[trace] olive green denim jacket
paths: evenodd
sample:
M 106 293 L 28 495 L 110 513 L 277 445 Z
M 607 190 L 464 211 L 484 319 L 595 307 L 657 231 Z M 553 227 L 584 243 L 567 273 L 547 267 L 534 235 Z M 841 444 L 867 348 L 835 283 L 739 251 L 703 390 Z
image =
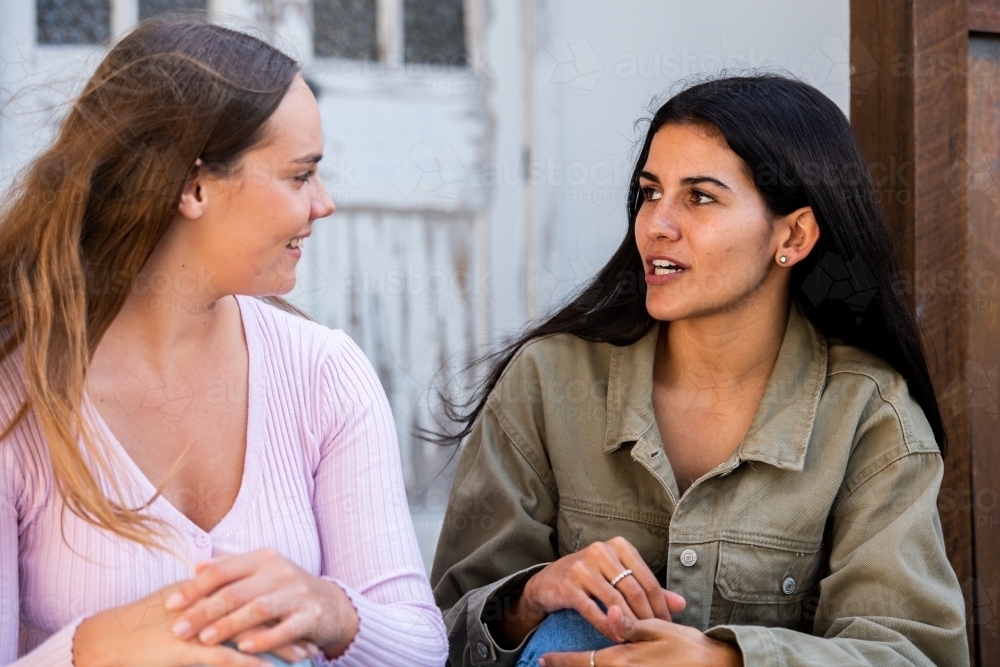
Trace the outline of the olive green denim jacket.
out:
M 452 666 L 514 665 L 522 649 L 504 650 L 492 640 L 486 623 L 503 615 L 510 598 L 538 568 L 594 542 L 622 536 L 634 545 L 664 587 L 684 595 L 688 605 L 674 620 L 741 647 L 746 666 L 968 665 L 963 596 L 946 556 L 936 501 L 944 466 L 930 426 L 901 376 L 885 362 L 863 350 L 826 340 L 793 304 L 774 369 L 747 434 L 728 461 L 694 482 L 680 499 L 669 461 L 663 451 L 651 403 L 656 327 L 635 344 L 621 348 L 561 334 L 533 341 L 518 352 L 492 393 L 461 454 L 431 576 L 437 602 L 446 616 Z

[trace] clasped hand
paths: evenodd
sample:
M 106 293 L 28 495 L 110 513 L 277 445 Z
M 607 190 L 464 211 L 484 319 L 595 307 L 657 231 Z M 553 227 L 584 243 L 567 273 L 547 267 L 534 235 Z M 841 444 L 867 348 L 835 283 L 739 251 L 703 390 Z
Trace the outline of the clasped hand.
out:
M 75 664 L 81 667 L 110 667 L 143 664 L 152 667 L 187 667 L 197 665 L 213 667 L 270 667 L 270 663 L 253 654 L 271 652 L 291 662 L 313 656 L 321 649 L 330 659 L 344 653 L 358 631 L 359 619 L 346 593 L 336 583 L 311 575 L 270 548 L 243 555 L 221 557 L 197 565 L 194 578 L 166 587 L 132 604 L 108 610 L 82 622 L 74 643 Z M 220 644 L 228 640 L 236 644 L 239 651 Z
M 524 621 L 519 630 L 537 625 L 547 614 L 562 609 L 574 609 L 603 634 L 619 645 L 595 652 L 593 664 L 590 652 L 545 654 L 542 659 L 545 667 L 588 667 L 592 664 L 604 667 L 669 664 L 673 667 L 742 667 L 742 656 L 737 648 L 711 638 L 697 629 L 673 623 L 670 614 L 682 612 L 687 604 L 682 596 L 661 587 L 657 579 L 634 546 L 621 536 L 604 542 L 596 542 L 577 552 L 560 558 L 531 577 L 517 602 L 518 611 Z M 630 570 L 631 574 L 619 576 Z

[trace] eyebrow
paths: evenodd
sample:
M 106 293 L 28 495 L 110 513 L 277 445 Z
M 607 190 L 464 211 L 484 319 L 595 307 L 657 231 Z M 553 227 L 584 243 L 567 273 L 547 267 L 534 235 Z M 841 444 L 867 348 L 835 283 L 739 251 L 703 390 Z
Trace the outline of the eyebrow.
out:
M 322 160 L 322 154 L 311 154 L 304 157 L 294 160 L 295 163 L 313 164 L 317 163 Z
M 720 180 L 710 176 L 698 175 L 699 176 L 687 177 L 680 180 L 681 185 L 686 186 L 697 185 L 703 183 L 710 183 L 729 191 L 731 191 L 730 187 Z M 654 174 L 645 170 L 640 172 L 640 177 L 653 182 L 657 184 L 661 184 L 659 178 Z

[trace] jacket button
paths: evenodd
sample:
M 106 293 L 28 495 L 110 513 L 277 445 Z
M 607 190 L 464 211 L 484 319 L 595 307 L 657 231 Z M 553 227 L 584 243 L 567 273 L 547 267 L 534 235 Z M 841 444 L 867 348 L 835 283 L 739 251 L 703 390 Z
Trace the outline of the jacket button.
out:
M 479 641 L 476 645 L 477 652 L 481 658 L 487 658 L 489 651 L 487 646 L 483 641 Z
M 690 549 L 686 549 L 681 552 L 680 556 L 680 560 L 681 564 L 687 567 L 690 567 L 696 564 L 697 560 L 697 554 L 694 550 Z
M 787 577 L 782 584 L 782 590 L 787 596 L 795 592 L 796 586 L 796 581 L 791 577 Z

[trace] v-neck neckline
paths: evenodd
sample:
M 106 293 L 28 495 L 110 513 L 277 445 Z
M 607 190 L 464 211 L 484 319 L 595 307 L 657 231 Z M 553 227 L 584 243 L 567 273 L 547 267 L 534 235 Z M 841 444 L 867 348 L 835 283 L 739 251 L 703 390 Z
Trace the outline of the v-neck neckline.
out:
M 258 352 L 259 341 L 257 328 L 250 313 L 251 305 L 243 302 L 238 294 L 235 298 L 239 308 L 248 355 L 248 367 L 247 388 L 248 392 L 246 438 L 241 484 L 234 503 L 223 517 L 208 532 L 199 526 L 161 494 L 148 506 L 148 511 L 188 534 L 205 534 L 216 538 L 232 532 L 242 521 L 251 507 L 259 485 L 261 448 L 260 434 L 263 404 L 263 387 L 261 362 Z M 90 399 L 89 395 L 85 394 L 84 401 L 90 413 L 89 418 L 96 430 L 100 441 L 106 443 L 113 457 L 112 462 L 116 459 L 124 466 L 129 481 L 136 483 L 141 496 L 146 502 L 156 494 L 156 488 L 127 452 Z

